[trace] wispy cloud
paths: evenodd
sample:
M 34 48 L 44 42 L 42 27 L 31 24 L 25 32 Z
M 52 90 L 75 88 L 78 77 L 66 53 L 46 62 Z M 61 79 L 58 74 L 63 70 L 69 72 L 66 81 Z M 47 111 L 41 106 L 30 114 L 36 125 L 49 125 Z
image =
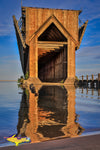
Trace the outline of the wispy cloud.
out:
M 20 6 L 20 2 L 18 1 L 8 0 L 10 1 L 2 0 L 4 1 L 0 1 L 0 36 L 7 36 L 13 34 L 14 30 L 13 24 L 13 20 L 12 18 L 13 14 L 16 15 L 17 18 L 21 17 L 20 16 L 21 11 L 20 10 L 21 7 L 18 6 Z
M 22 71 L 20 61 L 18 57 L 16 56 L 18 55 L 11 55 L 13 56 L 8 56 L 0 57 L 0 80 L 9 80 L 7 79 L 12 80 L 17 80 L 19 76 L 21 76 L 23 74 Z
M 4 23 L 0 23 L 0 36 L 3 36 L 10 35 L 13 30 L 13 25 L 11 23 L 11 25 Z
M 83 74 L 85 78 L 87 74 L 88 75 L 92 75 L 92 74 L 96 75 L 97 78 L 98 73 L 99 73 L 97 68 L 83 68 L 85 69 L 81 68 L 83 69 L 77 69 L 76 67 L 76 75 L 79 77 L 81 77 Z
M 95 15 L 91 16 L 91 19 L 90 17 L 89 21 L 93 21 L 95 19 L 100 19 L 100 14 Z
M 16 64 L 20 62 L 19 57 L 16 55 L 9 55 L 11 56 L 6 56 L 0 57 L 0 64 Z
M 95 57 L 99 55 L 100 55 L 100 46 L 92 46 L 90 47 L 84 47 L 79 49 L 76 53 L 77 56 L 80 57 L 89 57 L 87 56 L 92 57 L 90 56 Z
M 100 53 L 99 56 L 96 56 L 95 59 L 99 59 L 100 61 Z
M 79 48 L 81 49 L 77 51 L 76 54 L 76 73 L 77 75 L 81 75 L 84 74 L 82 75 L 92 74 L 96 74 L 100 72 L 100 46 L 95 46 L 93 47 L 89 47 Z

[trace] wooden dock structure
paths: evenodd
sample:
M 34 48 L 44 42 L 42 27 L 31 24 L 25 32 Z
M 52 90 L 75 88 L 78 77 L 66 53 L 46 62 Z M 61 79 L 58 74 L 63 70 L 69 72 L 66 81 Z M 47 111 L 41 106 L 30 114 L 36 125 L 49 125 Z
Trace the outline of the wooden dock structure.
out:
M 100 73 L 99 73 L 95 75 L 91 74 L 93 75 L 89 75 L 83 76 L 85 75 L 80 76 L 79 83 L 80 86 L 86 86 L 90 85 L 90 87 L 100 88 Z
M 75 51 L 79 48 L 86 28 L 88 21 L 87 21 L 80 27 L 79 28 L 78 20 L 79 14 L 82 12 L 79 10 L 64 10 L 58 9 L 38 8 L 26 7 L 22 7 L 22 15 L 18 22 L 15 17 L 16 16 L 13 16 L 13 20 L 16 33 L 20 57 L 22 68 L 24 75 L 28 72 L 29 74 L 29 79 L 33 80 L 34 83 L 35 81 L 40 84 L 44 82 L 51 82 L 55 83 L 62 82 L 65 84 L 74 84 L 75 78 Z

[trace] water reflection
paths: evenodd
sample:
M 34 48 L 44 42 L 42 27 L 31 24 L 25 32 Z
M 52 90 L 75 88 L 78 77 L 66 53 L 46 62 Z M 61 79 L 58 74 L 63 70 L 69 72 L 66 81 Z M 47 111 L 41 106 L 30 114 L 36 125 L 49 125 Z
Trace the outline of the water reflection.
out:
M 77 88 L 76 90 L 79 96 L 79 93 L 81 93 L 81 97 L 92 98 L 92 100 L 95 96 L 96 99 L 100 99 L 100 88 L 96 89 L 95 88 L 81 87 L 82 88 Z
M 26 88 L 23 92 L 22 99 L 20 104 L 19 117 L 17 128 L 18 134 L 17 132 L 17 136 L 21 136 L 22 137 L 26 136 L 25 133 L 27 124 L 30 122 L 28 117 L 29 115 L 28 116 L 29 110 L 29 92 Z
M 43 141 L 60 137 L 72 137 L 80 135 L 83 131 L 83 129 L 77 121 L 77 119 L 78 115 L 76 115 L 75 110 L 75 90 L 74 86 L 69 87 L 53 86 L 44 86 L 38 90 L 38 92 L 37 94 L 35 88 L 37 89 L 37 87 L 33 87 L 28 91 L 26 88 L 23 92 L 22 98 L 20 106 L 18 123 L 17 128 L 17 136 L 25 136 L 30 137 L 31 141 L 32 142 L 36 142 Z M 34 89 L 33 91 L 32 88 Z

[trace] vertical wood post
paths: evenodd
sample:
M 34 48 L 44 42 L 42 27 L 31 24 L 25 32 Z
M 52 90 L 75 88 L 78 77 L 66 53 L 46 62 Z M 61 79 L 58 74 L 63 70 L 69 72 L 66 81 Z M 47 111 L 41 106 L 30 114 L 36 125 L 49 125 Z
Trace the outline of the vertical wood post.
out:
M 82 82 L 83 84 L 84 77 L 82 74 Z
M 69 37 L 68 42 L 67 56 L 67 65 L 66 63 L 67 67 L 67 78 L 64 83 L 67 84 L 74 84 L 75 78 L 75 44 Z
M 98 87 L 100 87 L 100 73 L 98 73 Z
M 94 75 L 92 73 L 92 81 L 94 81 Z
M 92 73 L 92 75 L 91 78 L 92 76 L 91 87 L 94 87 L 94 75 Z
M 86 84 L 88 87 L 88 75 L 86 75 Z
M 30 42 L 29 57 L 29 73 L 30 77 L 34 78 L 38 78 L 38 52 L 37 43 L 37 39 L 36 38 L 34 39 Z
M 88 74 L 86 77 L 87 83 L 88 81 Z

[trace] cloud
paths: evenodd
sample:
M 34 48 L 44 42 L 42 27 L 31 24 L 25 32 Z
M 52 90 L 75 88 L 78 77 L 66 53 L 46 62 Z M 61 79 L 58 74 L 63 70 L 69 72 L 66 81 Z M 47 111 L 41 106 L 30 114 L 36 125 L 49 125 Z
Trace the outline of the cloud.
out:
M 11 34 L 13 30 L 13 25 L 11 23 L 11 25 L 4 23 L 0 23 L 0 36 L 6 36 Z
M 100 59 L 100 53 L 99 56 L 96 56 L 95 59 Z
M 100 65 L 99 66 L 95 66 L 95 65 L 91 67 L 91 64 L 89 68 L 89 66 L 87 67 L 86 65 L 83 69 L 83 67 L 78 68 L 77 66 L 76 69 L 76 74 L 78 77 L 84 75 L 84 76 L 86 79 L 86 75 L 92 76 L 90 75 L 94 74 L 96 76 L 93 78 L 97 78 L 98 76 Z
M 93 21 L 95 19 L 100 19 L 100 14 L 96 14 L 98 15 L 93 15 L 89 20 L 89 21 Z
M 78 112 L 79 111 L 83 111 L 85 114 L 85 112 L 88 113 L 100 113 L 100 109 L 96 106 L 100 104 L 95 105 L 95 104 L 94 102 L 92 106 L 90 102 L 89 105 L 83 103 L 83 104 L 76 106 Z
M 20 61 L 16 55 L 11 55 L 13 56 L 8 56 L 0 57 L 0 80 L 17 80 L 19 76 L 20 77 L 22 75 L 23 75 L 21 66 Z
M 34 1 L 28 0 L 29 1 L 25 0 L 27 1 L 23 1 L 23 5 L 27 6 L 36 7 L 42 7 L 55 8 L 66 9 L 81 10 L 83 11 L 80 16 L 81 17 L 82 15 L 82 20 L 86 21 L 85 20 L 87 19 L 92 20 L 97 17 L 99 17 L 100 13 L 100 2 L 97 0 L 94 1 L 90 0 L 83 0 L 85 1 L 79 0 L 75 0 L 77 1 L 73 0 L 68 1 L 64 0 L 63 1 L 61 0 L 54 0 L 56 1 L 52 0 L 51 1 L 45 0 L 40 1 L 38 0 L 32 0 Z
M 11 0 L 7 1 L 8 0 L 2 0 L 4 1 L 0 1 L 0 36 L 7 36 L 13 34 L 14 29 L 13 24 L 13 20 L 12 18 L 13 14 L 17 15 L 15 16 L 19 18 L 20 16 L 21 10 L 20 12 L 21 7 L 20 6 L 19 8 L 20 4 L 19 0 L 15 2 L 16 1 Z
M 90 47 L 84 47 L 79 49 L 76 53 L 77 57 L 94 57 L 94 58 L 98 56 L 99 54 L 100 56 L 100 46 L 92 46 Z
M 1 56 L 0 59 L 0 64 L 16 64 L 20 62 L 19 57 L 16 55 L 12 55 L 8 56 Z
M 87 47 L 81 48 L 76 52 L 76 72 L 77 76 L 84 75 L 98 74 L 100 71 L 100 46 L 95 46 L 91 47 Z

